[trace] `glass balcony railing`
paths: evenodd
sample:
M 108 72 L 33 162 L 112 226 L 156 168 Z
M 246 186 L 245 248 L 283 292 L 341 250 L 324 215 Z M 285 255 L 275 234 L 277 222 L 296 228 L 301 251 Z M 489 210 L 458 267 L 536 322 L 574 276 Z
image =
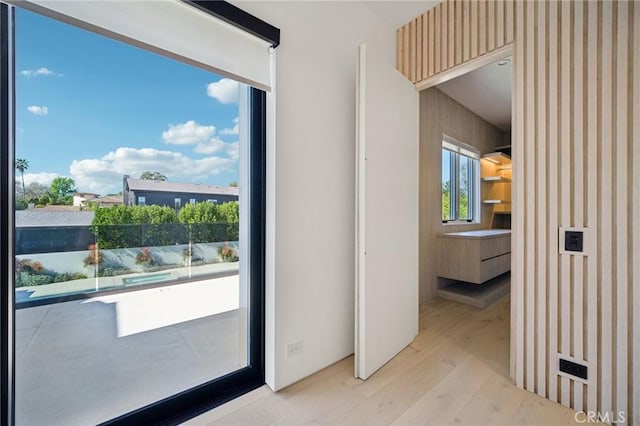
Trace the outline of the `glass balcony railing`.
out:
M 16 229 L 15 287 L 17 307 L 69 299 L 74 296 L 135 288 L 172 284 L 200 278 L 233 274 L 239 271 L 238 223 L 199 223 L 188 224 L 102 225 L 83 230 L 59 228 Z

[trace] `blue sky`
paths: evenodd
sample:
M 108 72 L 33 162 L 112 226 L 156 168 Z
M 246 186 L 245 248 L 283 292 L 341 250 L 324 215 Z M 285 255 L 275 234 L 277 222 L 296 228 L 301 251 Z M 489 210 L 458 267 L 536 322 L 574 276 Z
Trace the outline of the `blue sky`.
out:
M 136 178 L 145 170 L 162 172 L 170 181 L 207 183 L 225 185 L 238 180 L 237 83 L 208 72 L 20 9 L 16 9 L 16 157 L 29 160 L 29 169 L 25 173 L 25 183 L 38 182 L 48 185 L 55 176 L 73 177 L 79 191 L 105 194 L 122 190 L 122 175 L 126 173 Z

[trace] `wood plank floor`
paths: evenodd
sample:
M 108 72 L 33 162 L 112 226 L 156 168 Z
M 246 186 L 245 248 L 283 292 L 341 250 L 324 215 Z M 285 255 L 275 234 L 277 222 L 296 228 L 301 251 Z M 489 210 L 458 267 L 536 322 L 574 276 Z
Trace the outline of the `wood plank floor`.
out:
M 515 387 L 509 380 L 509 297 L 506 296 L 490 308 L 483 310 L 451 301 L 436 299 L 421 306 L 420 332 L 415 341 L 365 382 L 353 377 L 353 357 L 349 357 L 275 394 L 265 386 L 190 421 L 190 425 L 387 425 L 567 425 L 577 424 L 572 410 Z

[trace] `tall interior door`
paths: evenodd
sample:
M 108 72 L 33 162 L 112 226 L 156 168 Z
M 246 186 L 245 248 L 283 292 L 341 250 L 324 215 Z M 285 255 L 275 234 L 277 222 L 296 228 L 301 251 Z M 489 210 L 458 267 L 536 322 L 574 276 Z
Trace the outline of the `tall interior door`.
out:
M 357 80 L 356 190 L 356 285 L 355 376 L 366 379 L 412 342 L 418 331 L 418 94 L 413 85 L 388 63 L 364 45 L 360 45 Z

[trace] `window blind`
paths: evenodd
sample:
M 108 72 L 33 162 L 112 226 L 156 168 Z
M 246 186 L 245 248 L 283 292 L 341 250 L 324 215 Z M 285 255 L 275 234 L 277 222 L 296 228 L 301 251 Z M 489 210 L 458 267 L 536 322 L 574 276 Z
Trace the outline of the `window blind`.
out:
M 177 0 L 83 1 L 19 0 L 3 0 L 3 1 L 116 39 L 193 65 L 267 91 L 271 91 L 271 52 L 270 43 L 234 26 L 187 3 Z

